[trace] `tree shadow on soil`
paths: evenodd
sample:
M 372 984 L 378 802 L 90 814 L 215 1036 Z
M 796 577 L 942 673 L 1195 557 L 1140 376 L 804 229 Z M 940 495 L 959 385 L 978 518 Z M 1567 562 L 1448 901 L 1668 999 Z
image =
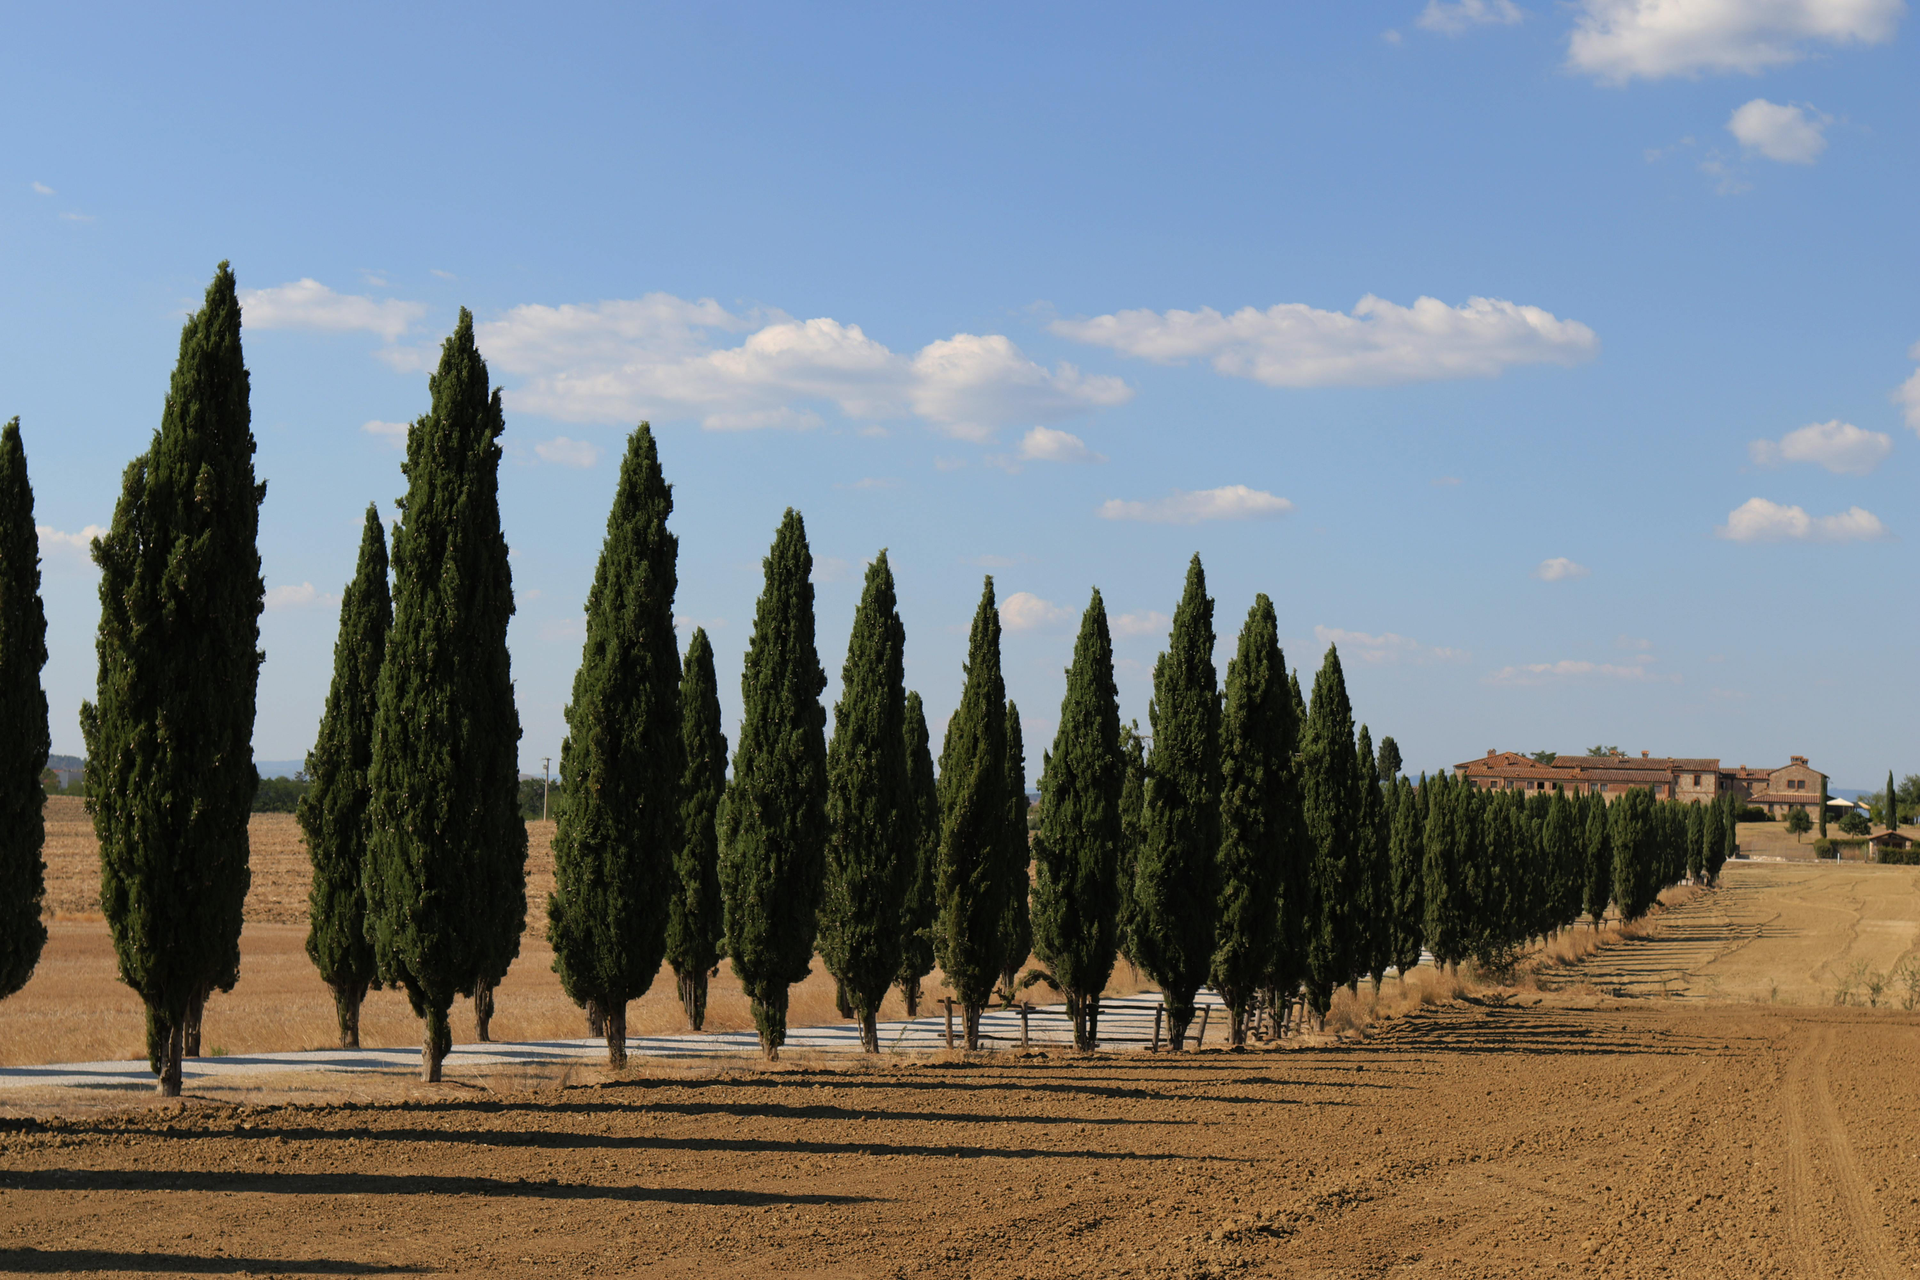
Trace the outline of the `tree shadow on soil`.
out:
M 79 1249 L 55 1250 L 23 1249 L 0 1249 L 0 1273 L 19 1273 L 126 1272 L 142 1275 L 177 1273 L 200 1275 L 251 1274 L 324 1275 L 384 1275 L 424 1273 L 428 1268 L 401 1264 L 395 1265 L 328 1259 L 268 1259 L 222 1256 L 215 1257 L 147 1252 L 125 1252 Z
M 233 1173 L 190 1170 L 182 1171 L 39 1169 L 9 1171 L 0 1175 L 0 1186 L 12 1190 L 158 1192 L 176 1191 L 331 1196 L 356 1195 L 437 1195 L 558 1200 L 609 1200 L 633 1203 L 750 1207 L 793 1205 L 837 1205 L 873 1202 L 877 1197 L 827 1194 L 780 1194 L 724 1189 L 659 1188 L 498 1179 L 484 1177 L 367 1173 Z

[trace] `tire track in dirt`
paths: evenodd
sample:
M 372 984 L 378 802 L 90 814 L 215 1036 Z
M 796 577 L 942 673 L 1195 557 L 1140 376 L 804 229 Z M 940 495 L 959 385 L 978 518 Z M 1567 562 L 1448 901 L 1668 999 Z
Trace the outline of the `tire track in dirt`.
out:
M 1822 1028 L 1817 1049 L 1812 1056 L 1811 1089 L 1816 1106 L 1816 1115 L 1831 1155 L 1831 1181 L 1853 1225 L 1853 1235 L 1869 1274 L 1887 1279 L 1908 1275 L 1886 1243 L 1882 1216 L 1876 1209 L 1829 1088 L 1828 1075 L 1834 1049 L 1832 1028 Z
M 1809 1125 L 1803 1099 L 1813 1047 L 1811 1042 L 1794 1055 L 1787 1069 L 1782 1088 L 1782 1108 L 1786 1139 L 1786 1197 L 1790 1247 L 1797 1261 L 1796 1271 L 1801 1276 L 1826 1278 L 1831 1275 L 1824 1253 L 1815 1236 L 1817 1209 L 1813 1198 L 1814 1176 L 1811 1166 L 1809 1147 Z

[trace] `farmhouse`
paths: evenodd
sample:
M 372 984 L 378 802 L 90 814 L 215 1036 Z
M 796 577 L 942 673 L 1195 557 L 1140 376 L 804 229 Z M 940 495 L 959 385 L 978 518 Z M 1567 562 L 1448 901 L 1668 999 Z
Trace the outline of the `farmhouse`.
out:
M 1484 789 L 1600 795 L 1607 803 L 1638 787 L 1650 790 L 1656 799 L 1676 799 L 1692 803 L 1707 803 L 1730 793 L 1779 817 L 1792 808 L 1818 807 L 1821 775 L 1807 765 L 1805 757 L 1796 756 L 1784 767 L 1772 770 L 1723 765 L 1717 758 L 1655 758 L 1643 750 L 1637 758 L 1617 753 L 1599 756 L 1558 755 L 1546 764 L 1524 754 L 1489 750 L 1485 757 L 1455 764 L 1455 774 Z

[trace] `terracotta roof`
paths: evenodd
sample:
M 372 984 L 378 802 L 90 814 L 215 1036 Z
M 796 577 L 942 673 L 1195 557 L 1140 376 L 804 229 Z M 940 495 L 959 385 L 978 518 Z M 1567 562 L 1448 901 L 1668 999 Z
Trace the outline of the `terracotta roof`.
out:
M 1819 796 L 1816 791 L 1768 791 L 1755 794 L 1749 797 L 1750 802 L 1755 804 L 1778 803 L 1798 803 L 1819 804 Z

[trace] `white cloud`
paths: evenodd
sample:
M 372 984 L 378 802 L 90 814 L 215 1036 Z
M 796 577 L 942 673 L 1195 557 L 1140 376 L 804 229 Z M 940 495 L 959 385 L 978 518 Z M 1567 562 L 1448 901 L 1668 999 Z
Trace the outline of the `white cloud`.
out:
M 284 585 L 269 587 L 265 594 L 265 608 L 270 611 L 279 611 L 321 605 L 333 608 L 339 604 L 339 597 L 321 592 L 309 581 L 296 585 Z
M 1317 642 L 1323 646 L 1336 645 L 1343 647 L 1347 660 L 1357 659 L 1370 665 L 1390 665 L 1404 662 L 1419 665 L 1435 662 L 1454 662 L 1467 660 L 1471 655 L 1466 651 L 1443 647 L 1430 647 L 1410 638 L 1392 633 L 1370 634 L 1316 625 L 1314 632 Z
M 1613 643 L 1615 648 L 1645 653 L 1651 650 L 1652 646 L 1651 641 L 1645 638 L 1637 638 L 1623 633 L 1616 636 Z
M 583 305 L 523 305 L 478 328 L 477 339 L 490 362 L 526 381 L 507 394 L 516 407 L 568 422 L 625 422 L 648 416 L 694 415 L 709 429 L 806 428 L 821 423 L 815 406 L 831 405 L 850 418 L 870 420 L 916 416 L 948 435 L 980 442 L 1004 426 L 1056 421 L 1131 398 L 1132 391 L 1118 378 L 1084 376 L 1068 363 L 1049 370 L 1031 361 L 1005 336 L 956 334 L 908 355 L 894 352 L 853 325 L 825 317 L 798 322 L 778 311 L 731 312 L 711 299 L 690 301 L 657 292 L 638 299 Z M 744 335 L 736 345 L 721 345 L 725 335 Z
M 1443 0 L 1430 0 L 1415 22 L 1421 28 L 1449 35 L 1460 35 L 1474 26 L 1518 24 L 1526 14 L 1511 0 L 1454 0 L 1450 3 Z
M 1532 577 L 1545 582 L 1555 582 L 1581 579 L 1590 576 L 1590 569 L 1565 557 L 1554 557 L 1541 562 L 1533 572 Z
M 44 569 L 50 572 L 67 572 L 92 569 L 91 546 L 93 539 L 106 536 L 108 529 L 98 525 L 89 525 L 71 534 L 48 526 L 36 526 L 40 554 Z
M 453 273 L 439 268 L 430 268 L 430 274 L 441 279 L 451 281 L 459 279 L 459 277 Z
M 31 189 L 37 194 L 43 196 L 51 196 L 58 193 L 54 189 L 38 181 L 31 182 Z
M 1065 462 L 1070 463 L 1107 461 L 1104 457 L 1088 448 L 1080 438 L 1066 431 L 1040 426 L 1030 428 L 1022 439 L 1019 457 L 1024 460 Z
M 1009 631 L 1028 631 L 1061 623 L 1071 617 L 1070 611 L 1027 592 L 1020 592 L 1007 597 L 1000 605 L 1002 627 Z
M 1885 526 L 1873 514 L 1857 506 L 1837 515 L 1811 518 L 1801 506 L 1783 506 L 1755 496 L 1730 513 L 1726 524 L 1716 529 L 1717 536 L 1733 541 L 1756 542 L 1796 540 L 1838 542 L 1880 539 L 1888 535 Z
M 1563 660 L 1555 662 L 1506 666 L 1485 676 L 1485 683 L 1504 685 L 1537 685 L 1571 678 L 1592 678 L 1630 682 L 1681 683 L 1679 674 L 1657 674 L 1648 669 L 1651 658 L 1629 664 L 1596 663 L 1583 660 Z
M 1170 631 L 1171 619 L 1165 614 L 1152 610 L 1118 615 L 1111 619 L 1110 628 L 1113 634 L 1124 637 L 1151 635 L 1166 635 Z
M 1408 308 L 1367 294 L 1349 314 L 1290 302 L 1261 311 L 1248 306 L 1228 316 L 1210 307 L 1194 311 L 1131 310 L 1086 319 L 1054 321 L 1051 330 L 1063 336 L 1165 364 L 1205 357 L 1220 374 L 1250 378 L 1274 387 L 1362 386 L 1497 375 L 1510 366 L 1544 363 L 1571 365 L 1593 357 L 1600 345 L 1592 330 L 1577 321 L 1562 320 L 1539 308 L 1476 296 L 1458 308 L 1424 296 Z
M 1894 400 L 1903 407 L 1905 424 L 1920 434 L 1920 368 L 1892 393 Z M 1920 342 L 1916 342 L 1907 354 L 1909 359 L 1920 360 Z
M 545 462 L 581 469 L 594 467 L 600 459 L 601 452 L 598 446 L 590 442 L 575 440 L 563 436 L 537 443 L 534 447 L 535 453 Z
M 1733 111 L 1726 127 L 1744 147 L 1770 159 L 1786 163 L 1813 164 L 1828 145 L 1823 131 L 1832 118 L 1797 104 L 1782 105 L 1757 97 Z
M 63 212 L 58 216 L 63 220 L 78 223 L 92 223 L 98 220 L 96 215 L 78 212 Z
M 427 313 L 424 304 L 390 299 L 378 300 L 362 295 L 343 295 L 308 277 L 291 283 L 260 290 L 243 291 L 240 296 L 245 324 L 255 328 L 278 329 L 304 329 L 337 332 L 369 331 L 392 343 Z
M 814 557 L 811 581 L 815 583 L 836 583 L 845 581 L 851 576 L 852 566 L 850 562 L 843 558 L 828 556 Z
M 1754 73 L 1802 60 L 1808 43 L 1877 43 L 1890 39 L 1904 10 L 1904 0 L 1580 0 L 1580 12 L 1569 43 L 1568 67 L 1610 83 L 1712 72 Z
M 368 420 L 361 425 L 361 431 L 383 440 L 395 448 L 405 448 L 410 424 L 401 422 L 389 422 L 378 420 Z
M 1875 469 L 1892 452 L 1892 438 L 1886 434 L 1868 431 L 1849 423 L 1833 420 L 1824 423 L 1811 424 L 1788 433 L 1778 441 L 1756 440 L 1749 444 L 1750 459 L 1759 466 L 1776 466 L 1783 462 L 1801 462 L 1818 464 L 1837 474 L 1865 475 Z
M 1202 491 L 1174 490 L 1168 497 L 1149 501 L 1107 500 L 1098 510 L 1099 517 L 1110 520 L 1129 520 L 1160 523 L 1194 524 L 1210 520 L 1230 520 L 1273 517 L 1290 512 L 1294 505 L 1289 500 L 1242 485 L 1231 485 Z

